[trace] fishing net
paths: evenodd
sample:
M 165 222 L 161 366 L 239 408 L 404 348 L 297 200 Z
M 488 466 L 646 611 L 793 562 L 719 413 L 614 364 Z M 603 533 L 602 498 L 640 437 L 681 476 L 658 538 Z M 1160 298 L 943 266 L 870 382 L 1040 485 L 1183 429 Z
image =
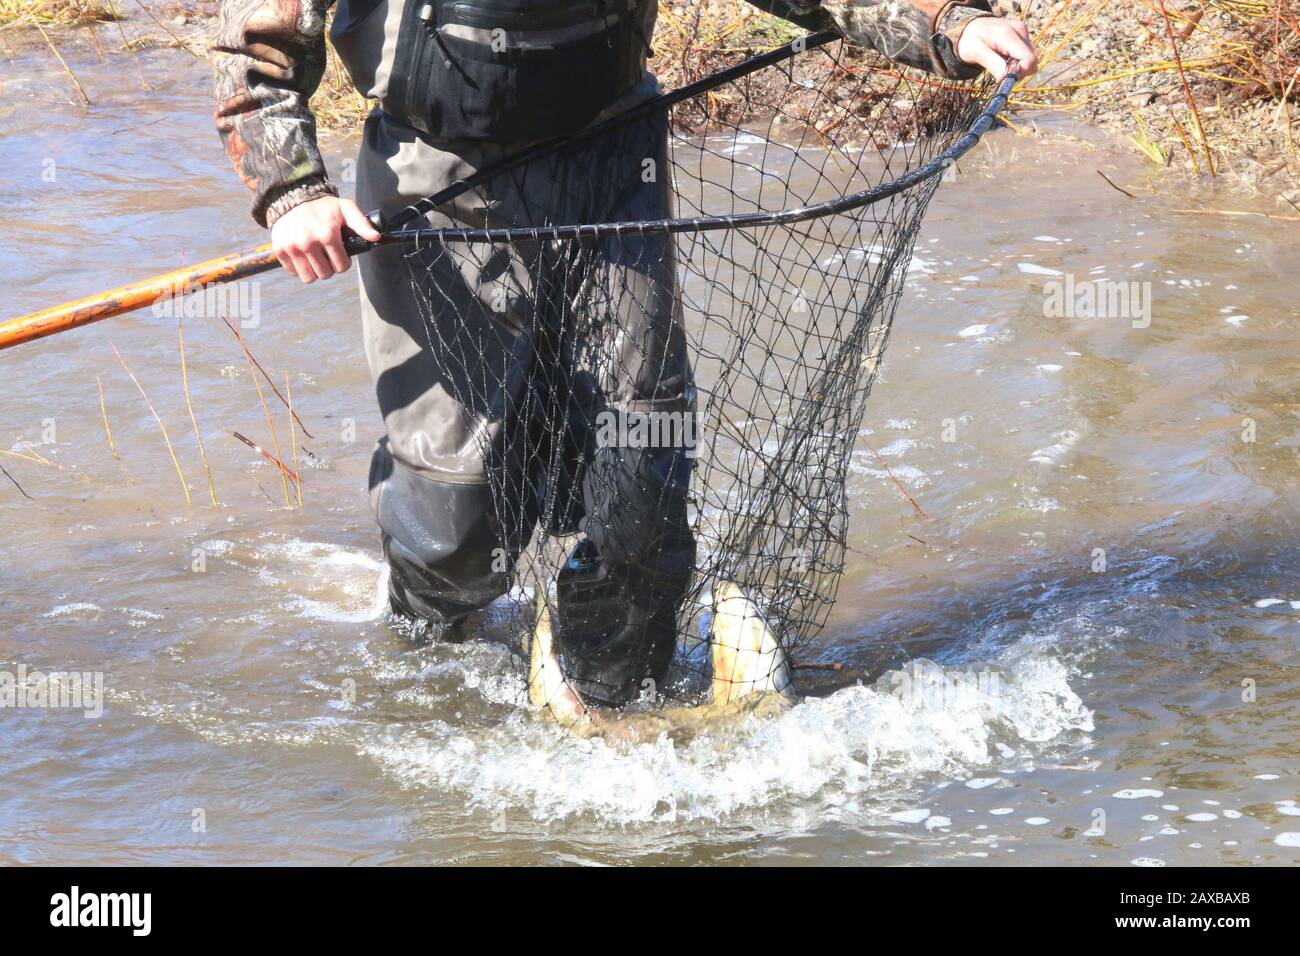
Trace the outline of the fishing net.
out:
M 408 234 L 403 262 L 440 377 L 489 480 L 497 591 L 508 593 L 526 658 L 543 624 L 553 635 L 556 659 L 569 684 L 599 703 L 706 698 L 720 594 L 739 601 L 796 661 L 817 637 L 832 608 L 847 549 L 846 475 L 925 209 L 947 165 L 992 121 L 986 88 L 910 76 L 838 41 L 816 38 L 807 46 L 703 93 L 555 149 L 482 182 Z

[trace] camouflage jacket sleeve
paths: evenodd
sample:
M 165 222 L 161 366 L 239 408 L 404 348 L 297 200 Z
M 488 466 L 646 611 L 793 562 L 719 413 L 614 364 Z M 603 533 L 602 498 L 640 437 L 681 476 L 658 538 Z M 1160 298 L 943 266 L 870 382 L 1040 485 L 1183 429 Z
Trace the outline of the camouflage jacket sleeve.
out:
M 872 48 L 894 61 L 956 79 L 971 79 L 981 72 L 980 67 L 962 63 L 956 55 L 956 44 L 962 30 L 970 20 L 990 15 L 990 0 L 965 0 L 955 3 L 944 0 L 748 0 L 754 6 L 810 29 L 836 29 L 850 40 Z
M 254 195 L 252 213 L 255 220 L 266 227 L 295 205 L 323 195 L 337 195 L 337 189 L 330 182 L 317 144 L 315 119 L 307 105 L 323 74 L 326 53 L 324 32 L 326 13 L 333 0 L 222 0 L 220 18 L 212 46 L 216 80 L 216 123 L 229 158 Z

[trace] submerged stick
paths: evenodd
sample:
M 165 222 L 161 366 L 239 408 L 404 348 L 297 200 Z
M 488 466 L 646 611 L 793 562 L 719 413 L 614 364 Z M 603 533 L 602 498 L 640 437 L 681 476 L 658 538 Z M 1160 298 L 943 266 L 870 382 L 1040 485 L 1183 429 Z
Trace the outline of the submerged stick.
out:
M 29 500 L 34 500 L 8 471 L 0 464 L 0 470 L 14 485 L 23 496 Z
M 894 474 L 888 464 L 874 447 L 864 440 L 863 443 L 884 468 L 889 477 L 912 506 L 918 516 L 924 518 L 928 517 L 914 498 Z
M 1284 215 L 1254 211 L 1209 209 L 1177 208 L 1173 212 L 1185 214 L 1228 217 L 1261 217 L 1274 220 L 1292 222 L 1300 221 L 1300 216 Z
M 1098 169 L 1097 172 L 1099 176 L 1113 188 L 1130 198 L 1137 198 L 1134 194 L 1118 185 L 1105 174 L 1105 173 Z

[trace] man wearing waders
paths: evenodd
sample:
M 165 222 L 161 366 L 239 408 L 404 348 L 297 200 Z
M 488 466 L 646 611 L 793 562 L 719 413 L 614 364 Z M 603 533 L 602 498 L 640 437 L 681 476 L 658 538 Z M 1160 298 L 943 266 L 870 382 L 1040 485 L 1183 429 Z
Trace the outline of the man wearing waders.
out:
M 547 260 L 545 246 L 448 244 L 429 263 L 414 290 L 405 248 L 384 245 L 360 259 L 364 343 L 386 428 L 370 469 L 371 498 L 389 563 L 391 608 L 443 632 L 503 593 L 509 583 L 500 552 L 517 557 L 540 518 L 555 533 L 584 532 L 583 542 L 561 570 L 555 635 L 571 683 L 589 703 L 617 707 L 637 697 L 647 677 L 661 684 L 676 645 L 676 618 L 696 557 L 685 502 L 692 464 L 679 448 L 601 448 L 591 451 L 559 511 L 540 500 L 534 446 L 566 438 L 529 432 L 534 385 L 561 357 L 528 333 L 547 301 L 547 274 L 565 267 Z M 282 266 L 307 283 L 348 270 L 344 227 L 371 241 L 380 237 L 361 209 L 391 214 L 537 141 L 572 133 L 660 92 L 647 68 L 657 0 L 339 0 L 330 38 L 359 91 L 379 104 L 366 121 L 357 168 L 357 204 L 339 197 L 322 160 L 308 103 L 324 71 L 327 0 L 224 0 L 215 42 L 218 129 L 236 169 L 254 194 L 252 216 L 270 231 Z M 671 218 L 669 176 L 640 176 L 647 158 L 665 168 L 667 122 L 662 114 L 525 167 L 428 215 L 434 228 L 644 221 Z M 991 15 L 986 0 L 751 0 L 755 5 L 811 29 L 830 28 L 897 61 L 951 78 L 970 78 L 984 68 L 1000 78 L 1008 63 L 1025 77 L 1037 67 L 1025 24 Z M 570 380 L 568 401 L 627 412 L 691 412 L 693 389 L 675 284 L 672 238 L 661 234 L 625 239 L 603 267 L 621 294 L 616 368 Z M 520 427 L 527 438 L 507 444 L 502 429 Z

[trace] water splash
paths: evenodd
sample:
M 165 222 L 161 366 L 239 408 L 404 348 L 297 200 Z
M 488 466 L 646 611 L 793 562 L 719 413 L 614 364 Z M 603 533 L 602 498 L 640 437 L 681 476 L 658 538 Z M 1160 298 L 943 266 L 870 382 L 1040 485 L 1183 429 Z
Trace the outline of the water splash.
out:
M 452 789 L 464 793 L 470 805 L 490 812 L 520 808 L 541 822 L 583 816 L 616 825 L 714 820 L 795 800 L 815 799 L 836 805 L 858 796 L 884 796 L 939 776 L 965 778 L 975 771 L 1015 772 L 1039 760 L 1058 744 L 1080 745 L 1093 728 L 1092 715 L 1069 685 L 1067 666 L 1032 643 L 1014 645 L 998 657 L 999 692 L 935 695 L 900 693 L 898 677 L 887 674 L 874 684 L 844 688 L 824 699 L 809 699 L 777 718 L 747 720 L 713 731 L 707 728 L 683 744 L 662 736 L 653 743 L 619 746 L 596 740 L 581 740 L 518 711 L 497 727 L 472 729 L 438 720 L 401 724 L 366 735 L 356 747 L 406 788 Z M 926 673 L 960 684 L 971 671 L 926 664 Z

